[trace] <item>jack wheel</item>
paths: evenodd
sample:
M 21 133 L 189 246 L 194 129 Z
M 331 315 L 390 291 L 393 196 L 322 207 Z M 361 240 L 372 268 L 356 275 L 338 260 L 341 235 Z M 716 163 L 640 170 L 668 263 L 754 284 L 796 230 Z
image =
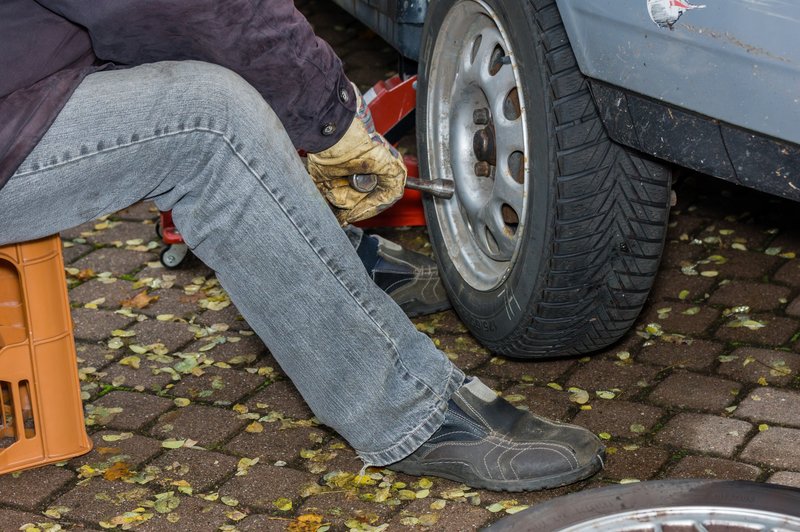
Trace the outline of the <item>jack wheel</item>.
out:
M 186 258 L 189 252 L 189 247 L 185 244 L 173 244 L 165 247 L 160 254 L 160 261 L 166 268 L 173 269 L 179 268 Z

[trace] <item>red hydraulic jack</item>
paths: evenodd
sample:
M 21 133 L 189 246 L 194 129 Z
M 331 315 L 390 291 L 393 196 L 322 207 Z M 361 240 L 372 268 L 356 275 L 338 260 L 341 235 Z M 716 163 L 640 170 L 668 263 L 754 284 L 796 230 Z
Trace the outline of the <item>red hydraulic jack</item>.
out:
M 380 81 L 365 93 L 364 97 L 372 115 L 376 130 L 384 136 L 391 133 L 401 122 L 409 118 L 415 107 L 416 97 L 416 75 L 402 80 L 398 74 L 389 79 Z M 420 192 L 407 188 L 402 198 L 392 207 L 374 217 L 355 224 L 363 228 L 380 227 L 425 226 L 425 221 Z M 168 268 L 178 268 L 188 254 L 188 248 L 174 225 L 171 211 L 160 212 L 160 218 L 157 228 L 157 233 L 166 246 L 161 253 L 161 262 Z M 404 160 L 408 169 L 408 178 L 418 178 L 417 158 L 406 154 Z

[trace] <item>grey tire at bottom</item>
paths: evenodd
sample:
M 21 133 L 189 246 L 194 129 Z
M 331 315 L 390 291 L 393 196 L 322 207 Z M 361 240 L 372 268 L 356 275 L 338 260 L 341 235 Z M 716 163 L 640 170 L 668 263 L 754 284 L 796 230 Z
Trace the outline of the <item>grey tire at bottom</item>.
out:
M 588 490 L 552 500 L 500 520 L 486 529 L 491 532 L 576 532 L 590 530 L 597 532 L 712 531 L 741 532 L 763 531 L 800 532 L 800 489 L 746 481 L 690 480 L 666 480 L 629 484 Z
M 670 197 L 670 171 L 664 165 L 612 142 L 606 134 L 592 98 L 589 82 L 581 76 L 555 1 L 431 0 L 423 33 L 418 86 L 417 121 L 420 175 L 428 178 L 453 178 L 457 192 L 451 200 L 426 197 L 425 209 L 429 233 L 446 289 L 456 311 L 479 341 L 496 353 L 525 358 L 583 354 L 609 346 L 630 328 L 643 307 L 657 271 L 665 237 Z

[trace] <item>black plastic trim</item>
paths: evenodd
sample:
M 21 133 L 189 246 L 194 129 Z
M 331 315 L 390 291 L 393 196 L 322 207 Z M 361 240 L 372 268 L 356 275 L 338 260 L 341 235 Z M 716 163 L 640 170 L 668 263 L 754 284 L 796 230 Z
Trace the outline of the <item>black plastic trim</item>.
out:
M 771 137 L 639 95 L 600 81 L 590 80 L 591 89 L 602 120 L 611 138 L 619 143 L 666 161 L 777 196 L 800 202 L 800 145 Z

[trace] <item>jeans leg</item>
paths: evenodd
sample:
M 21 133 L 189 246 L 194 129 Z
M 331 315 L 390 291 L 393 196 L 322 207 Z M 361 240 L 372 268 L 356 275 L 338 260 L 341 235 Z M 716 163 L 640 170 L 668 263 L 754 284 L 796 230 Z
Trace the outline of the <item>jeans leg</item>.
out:
M 418 332 L 395 303 L 370 281 L 349 240 L 315 188 L 278 119 L 260 95 L 240 77 L 220 67 L 189 61 L 157 63 L 124 70 L 92 74 L 80 85 L 49 131 L 0 193 L 1 242 L 25 240 L 51 234 L 149 197 L 162 210 L 172 209 L 175 222 L 192 251 L 215 271 L 239 310 L 268 347 L 319 419 L 339 432 L 368 464 L 385 465 L 409 455 L 442 423 L 446 402 L 465 378 L 424 334 Z

